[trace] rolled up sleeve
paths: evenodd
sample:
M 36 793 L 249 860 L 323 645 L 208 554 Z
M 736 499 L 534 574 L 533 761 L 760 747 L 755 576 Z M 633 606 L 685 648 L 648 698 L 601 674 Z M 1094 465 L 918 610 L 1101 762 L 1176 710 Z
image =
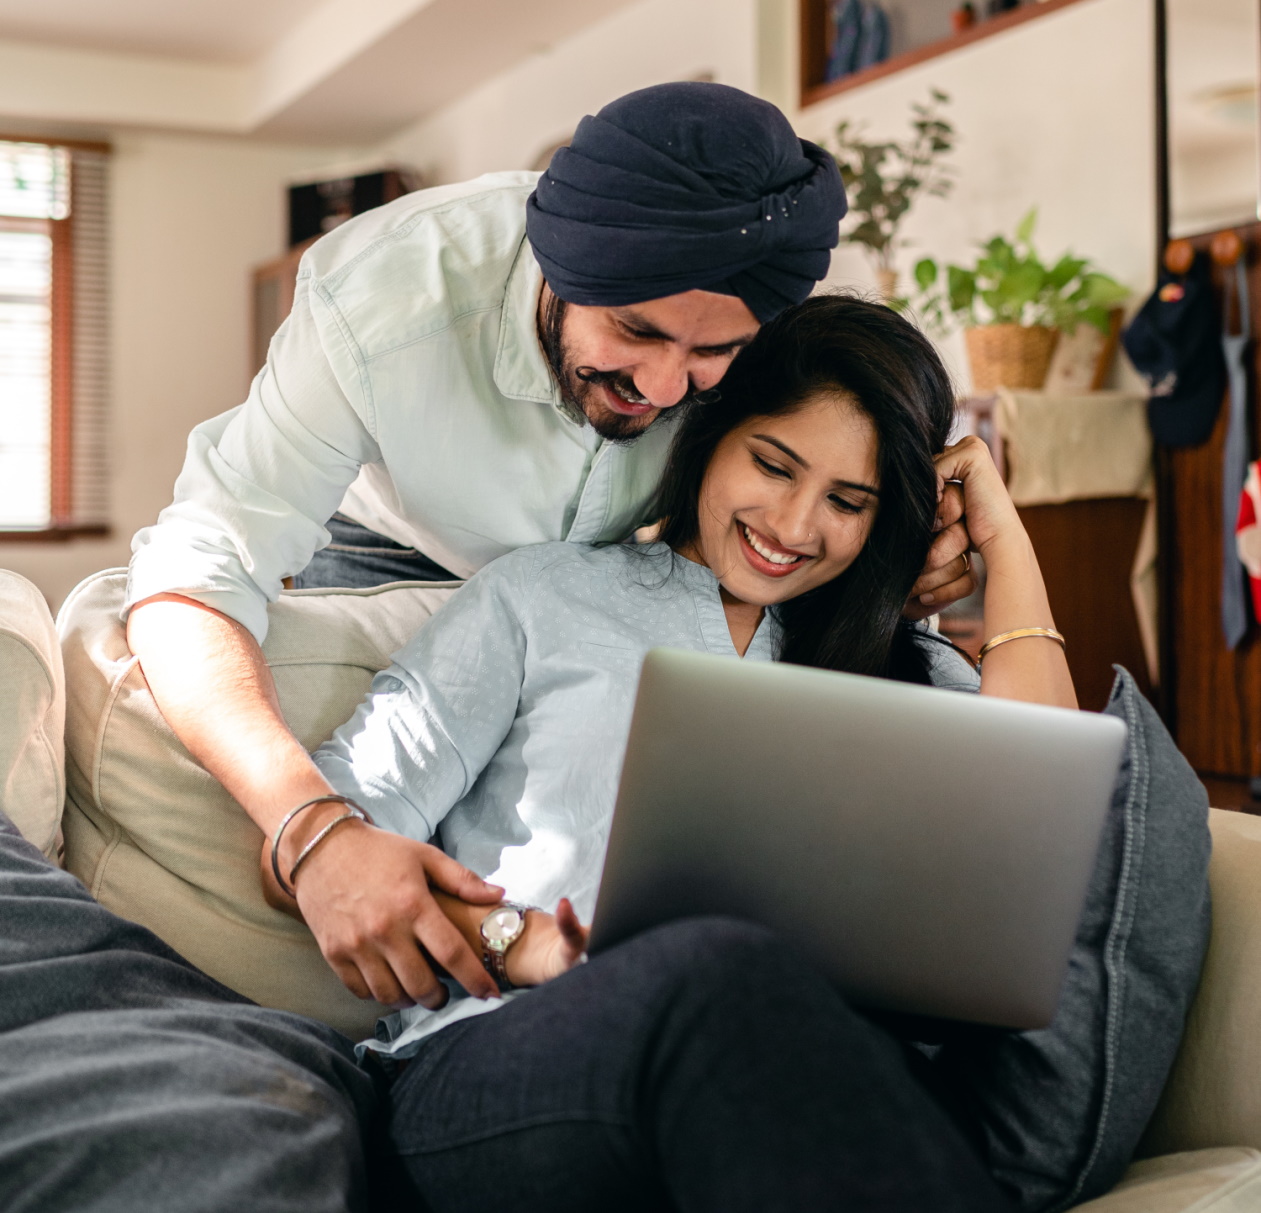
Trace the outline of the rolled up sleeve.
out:
M 303 570 L 313 553 L 330 541 L 325 525 L 363 464 L 379 460 L 380 453 L 368 422 L 371 404 L 366 395 L 363 361 L 351 335 L 330 301 L 311 288 L 311 278 L 300 273 L 293 311 L 272 342 L 266 367 L 255 377 L 246 403 L 195 428 L 190 436 L 185 462 L 175 484 L 174 499 L 153 525 L 136 533 L 123 616 L 137 603 L 162 592 L 188 596 L 239 621 L 262 643 L 267 631 L 267 604 L 278 597 L 284 578 Z

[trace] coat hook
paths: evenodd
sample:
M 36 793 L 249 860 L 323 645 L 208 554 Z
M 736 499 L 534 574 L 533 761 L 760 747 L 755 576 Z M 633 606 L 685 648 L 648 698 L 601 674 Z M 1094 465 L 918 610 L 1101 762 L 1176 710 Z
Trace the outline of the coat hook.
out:
M 1195 255 L 1195 250 L 1189 241 L 1180 239 L 1169 242 L 1166 247 L 1163 260 L 1165 267 L 1170 273 L 1181 276 L 1186 274 L 1191 268 Z
M 1214 235 L 1210 247 L 1210 253 L 1213 260 L 1217 265 L 1223 268 L 1228 268 L 1235 265 L 1243 255 L 1244 249 L 1243 242 L 1236 230 L 1226 230 Z

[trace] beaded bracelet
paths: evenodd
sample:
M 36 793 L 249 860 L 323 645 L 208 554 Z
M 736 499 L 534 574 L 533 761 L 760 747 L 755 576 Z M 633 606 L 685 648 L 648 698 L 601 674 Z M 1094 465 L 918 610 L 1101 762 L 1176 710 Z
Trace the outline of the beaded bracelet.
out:
M 279 887 L 290 897 L 297 899 L 292 882 L 299 868 L 318 844 L 324 840 L 337 826 L 348 820 L 359 820 L 371 825 L 375 824 L 369 814 L 351 798 L 338 794 L 329 794 L 308 800 L 289 811 L 280 823 L 273 838 L 271 850 L 271 863 L 273 874 Z M 327 824 L 301 851 L 291 868 L 288 881 L 281 874 L 279 862 L 279 849 L 284 830 L 301 812 L 321 803 L 339 803 L 347 806 L 348 811 Z
M 977 665 L 979 669 L 985 657 L 992 649 L 1013 640 L 1029 637 L 1039 637 L 1046 638 L 1056 641 L 1062 649 L 1066 649 L 1066 639 L 1060 632 L 1049 628 L 1033 627 L 1014 630 L 1000 634 L 992 638 L 980 649 L 977 659 Z

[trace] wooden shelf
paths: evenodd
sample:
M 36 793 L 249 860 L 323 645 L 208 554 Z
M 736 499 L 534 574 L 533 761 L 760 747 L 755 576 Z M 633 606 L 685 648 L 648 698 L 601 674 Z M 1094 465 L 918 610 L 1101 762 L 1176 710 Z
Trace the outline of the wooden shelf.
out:
M 806 107 L 964 47 L 1074 4 L 1082 0 L 1042 0 L 994 17 L 980 20 L 969 29 L 907 51 L 878 64 L 831 82 L 822 81 L 827 59 L 827 0 L 801 0 L 801 108 Z

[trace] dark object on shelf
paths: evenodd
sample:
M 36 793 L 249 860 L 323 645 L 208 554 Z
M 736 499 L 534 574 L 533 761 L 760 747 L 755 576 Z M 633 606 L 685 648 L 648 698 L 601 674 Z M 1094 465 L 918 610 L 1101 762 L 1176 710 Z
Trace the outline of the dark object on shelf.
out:
M 960 33 L 976 24 L 977 17 L 976 10 L 970 0 L 966 0 L 963 4 L 952 13 L 952 29 L 954 33 Z
M 878 3 L 870 0 L 863 7 L 857 62 L 857 69 L 861 70 L 883 62 L 889 58 L 890 30 L 888 15 Z
M 828 15 L 831 28 L 831 49 L 826 66 L 825 79 L 830 82 L 841 79 L 856 70 L 863 20 L 863 6 L 860 0 L 829 0 Z
M 391 168 L 372 173 L 289 187 L 289 247 L 293 247 L 329 231 L 351 217 L 392 201 L 418 188 L 419 183 L 412 174 L 400 169 Z
M 1020 7 L 1020 0 L 988 0 L 986 7 L 986 13 L 987 17 L 995 17 L 1016 9 Z

